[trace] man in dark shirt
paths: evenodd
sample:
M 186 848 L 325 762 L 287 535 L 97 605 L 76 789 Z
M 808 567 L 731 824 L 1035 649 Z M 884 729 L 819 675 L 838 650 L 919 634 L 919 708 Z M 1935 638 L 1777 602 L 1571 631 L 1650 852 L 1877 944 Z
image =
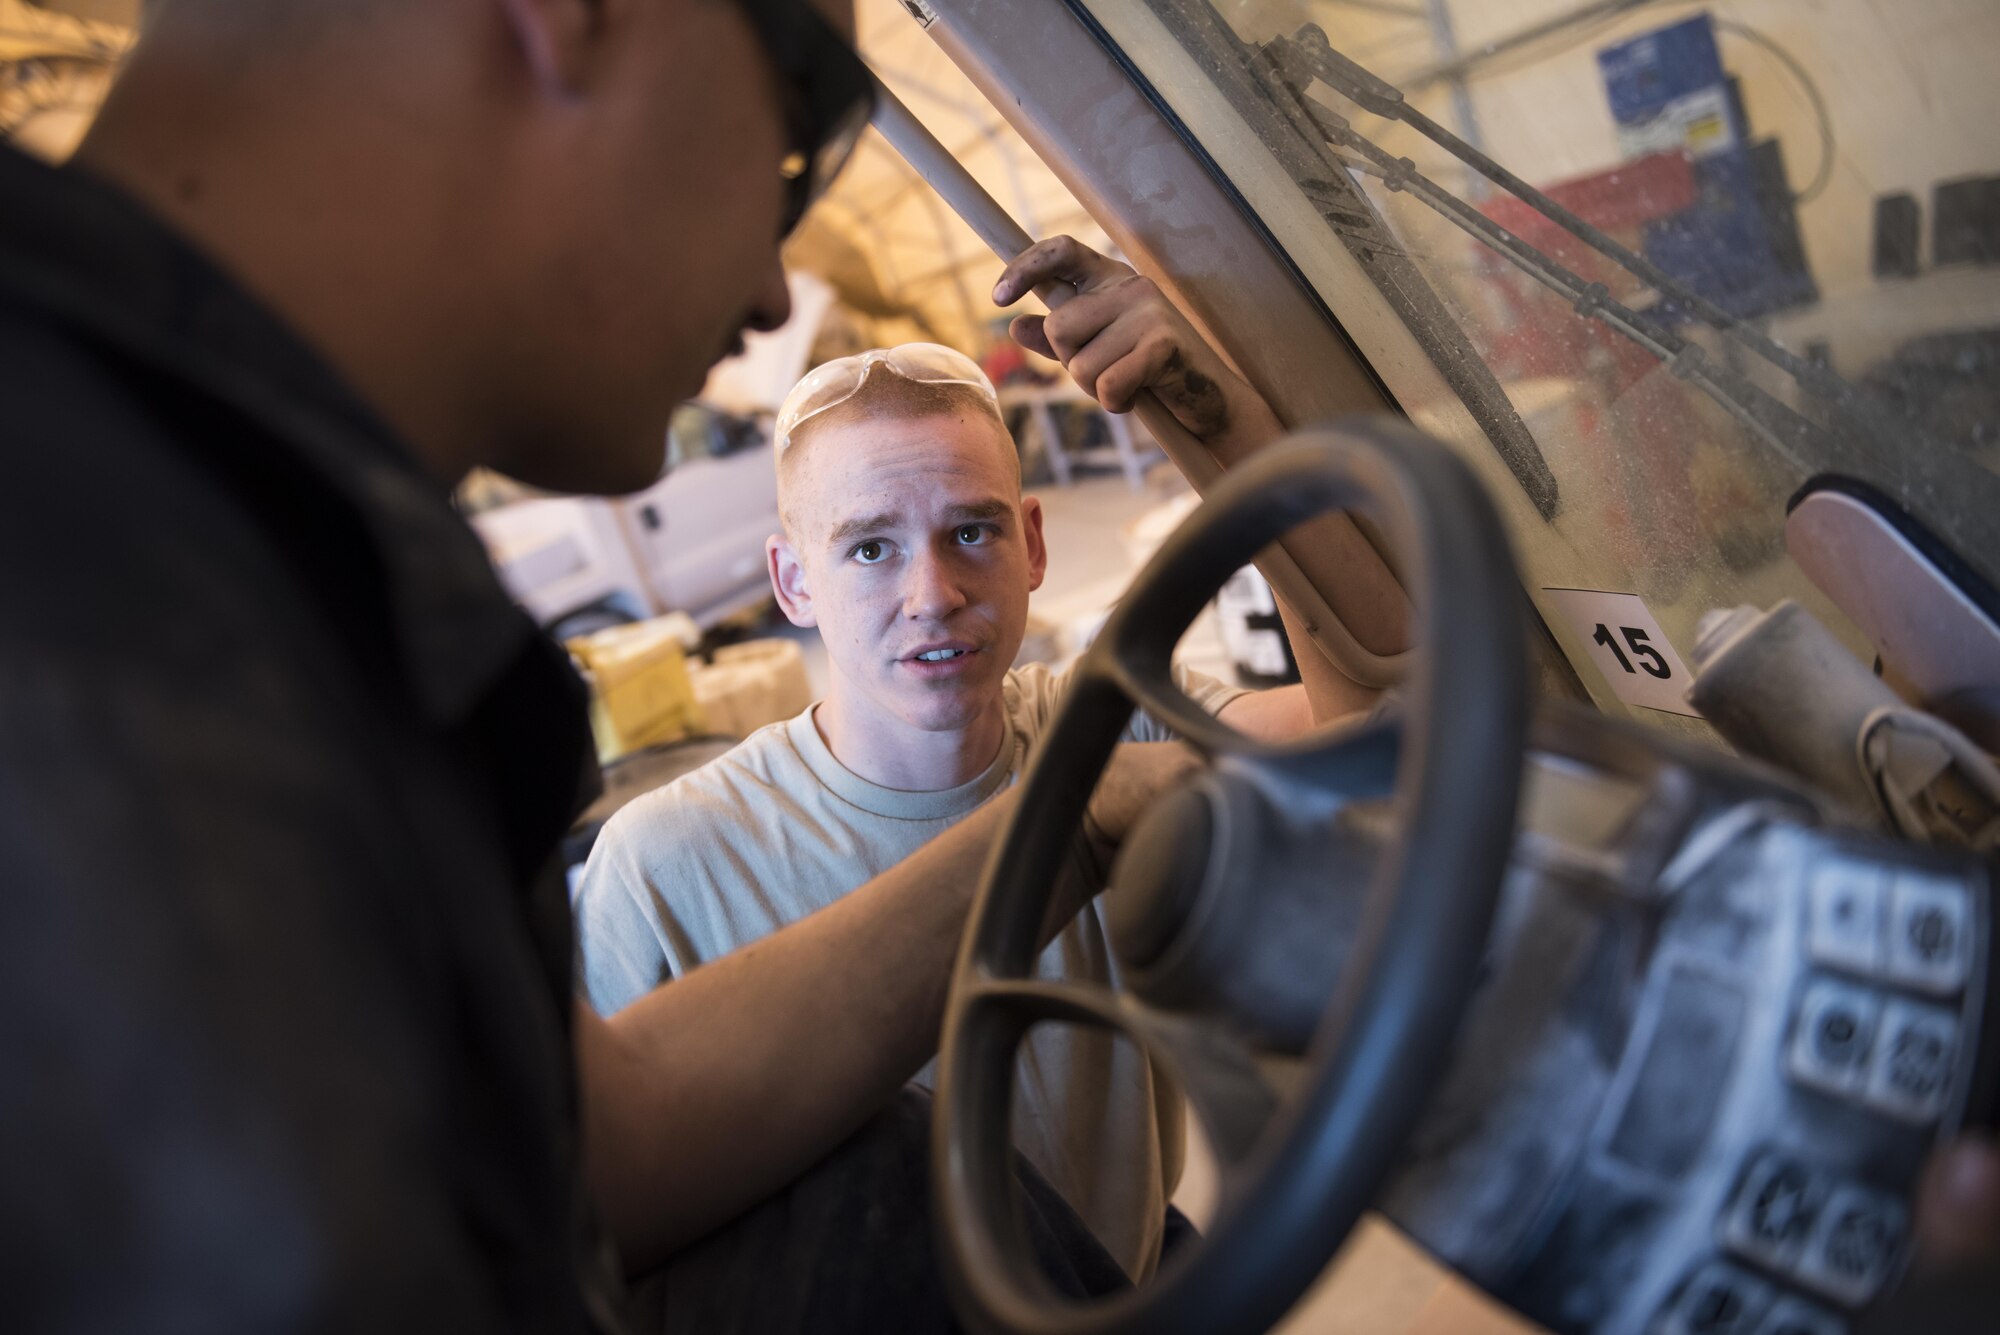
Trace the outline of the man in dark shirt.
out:
M 703 1331 L 784 1319 L 830 1329 L 892 1292 L 913 1326 L 942 1312 L 922 1235 L 923 1186 L 894 1148 L 921 1137 L 921 1111 L 892 1106 L 892 1139 L 849 1143 L 849 1169 L 876 1175 L 862 1192 L 826 1156 L 882 1109 L 931 1052 L 959 929 L 1004 800 L 828 911 L 667 988 L 607 1023 L 572 1002 L 567 902 L 551 857 L 594 776 L 576 680 L 500 590 L 448 491 L 476 463 L 554 488 L 619 491 L 653 478 L 666 417 L 745 328 L 773 328 L 788 312 L 777 247 L 868 102 L 842 2 L 816 17 L 793 0 L 176 0 L 159 9 L 74 166 L 56 172 L 0 149 L 0 391 L 8 468 L 0 551 L 0 846 L 8 863 L 0 919 L 0 1212 L 8 1242 L 0 1324 L 27 1329 L 580 1329 L 614 1322 L 596 1218 L 633 1272 L 680 1251 L 688 1281 L 668 1279 L 664 1311 Z M 1100 795 L 1099 819 L 1118 829 L 1180 757 L 1125 757 Z M 686 1247 L 782 1190 L 792 1207 L 751 1216 L 751 1245 Z M 1087 1243 L 1051 1214 L 1078 1289 L 1109 1283 Z

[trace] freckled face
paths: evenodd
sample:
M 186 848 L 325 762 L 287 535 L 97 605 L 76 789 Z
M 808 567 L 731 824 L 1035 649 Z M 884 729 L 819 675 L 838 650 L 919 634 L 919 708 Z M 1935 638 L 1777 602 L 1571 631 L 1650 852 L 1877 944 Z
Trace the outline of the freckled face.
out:
M 804 623 L 819 626 L 835 678 L 874 712 L 930 732 L 965 728 L 994 706 L 1024 635 L 1029 593 L 1041 583 L 1045 562 L 1039 502 L 1021 495 L 1013 444 L 991 418 L 942 415 L 909 420 L 860 421 L 826 426 L 800 443 L 800 456 L 786 460 L 786 509 L 807 603 Z

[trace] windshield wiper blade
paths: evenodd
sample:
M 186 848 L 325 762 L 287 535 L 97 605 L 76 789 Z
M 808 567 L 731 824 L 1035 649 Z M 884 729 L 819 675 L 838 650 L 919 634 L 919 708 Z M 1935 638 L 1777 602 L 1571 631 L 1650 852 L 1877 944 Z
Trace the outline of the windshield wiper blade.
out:
M 1662 360 L 1670 374 L 1700 387 L 1782 455 L 1804 469 L 1825 467 L 1830 444 L 1819 427 L 1744 377 L 1716 363 L 1699 344 L 1645 317 L 1611 296 L 1603 283 L 1589 281 L 1557 262 L 1426 177 L 1409 159 L 1395 157 L 1352 129 L 1344 117 L 1308 98 L 1302 98 L 1303 111 L 1331 146 L 1359 151 L 1378 171 L 1387 190 L 1408 193 L 1488 245 L 1545 286 L 1567 299 L 1580 317 L 1601 322 Z
M 1389 189 L 1406 188 L 1417 176 L 1407 160 L 1387 154 L 1307 94 L 1315 78 L 1370 113 L 1403 124 L 1726 337 L 1780 369 L 1802 387 L 1846 411 L 1875 434 L 1909 435 L 1910 424 L 1888 421 L 1881 408 L 1836 373 L 1784 347 L 1539 190 L 1405 100 L 1403 92 L 1334 48 L 1319 25 L 1307 24 L 1292 38 L 1275 37 L 1261 48 L 1279 78 L 1321 130 L 1338 121 L 1346 137 L 1331 141 L 1358 151 L 1383 172 Z M 1692 368 L 1674 368 L 1674 359 L 1684 347 L 1700 355 L 1700 347 L 1617 303 L 1599 304 L 1602 286 L 1589 283 L 1441 187 L 1427 180 L 1411 193 L 1579 305 L 1579 313 L 1606 322 L 1664 359 L 1678 375 Z M 1764 434 L 1787 419 L 1815 427 L 1744 376 L 1722 373 L 1730 398 L 1715 397 Z M 1709 375 L 1685 375 L 1714 394 L 1719 387 Z M 1729 401 L 1748 389 L 1749 402 Z

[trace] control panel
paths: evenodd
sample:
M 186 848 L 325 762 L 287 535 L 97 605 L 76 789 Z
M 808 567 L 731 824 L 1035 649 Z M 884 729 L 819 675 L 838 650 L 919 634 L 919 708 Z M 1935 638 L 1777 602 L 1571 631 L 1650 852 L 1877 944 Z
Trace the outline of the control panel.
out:
M 1911 1244 L 1910 1201 L 1929 1151 L 1965 1117 L 1980 1045 L 1993 927 L 1989 870 L 1973 858 L 1826 828 L 1782 803 L 1736 802 L 1686 821 L 1644 874 L 1591 884 L 1544 859 L 1516 867 L 1506 891 L 1489 977 L 1467 1021 L 1462 1054 L 1412 1141 L 1411 1158 L 1385 1197 L 1385 1213 L 1495 1296 L 1557 1331 L 1631 1332 L 1635 1335 L 1841 1335 L 1901 1278 Z M 1577 865 L 1636 867 L 1597 852 Z
M 1970 1064 L 1961 1024 L 1974 962 L 1975 896 L 1984 893 L 1968 868 L 1957 876 L 1884 859 L 1882 850 L 1832 844 L 1811 848 L 1802 868 L 1803 952 L 1781 1056 L 1784 1077 L 1794 1087 L 1852 1112 L 1836 1143 L 1815 1144 L 1810 1134 L 1752 1148 L 1718 1223 L 1719 1255 L 1696 1265 L 1655 1324 L 1661 1335 L 1835 1335 L 1847 1329 L 1846 1316 L 1874 1301 L 1897 1274 L 1908 1245 L 1912 1156 L 1939 1126 Z M 1834 1119 L 1823 1115 L 1804 1120 L 1804 1127 L 1833 1129 Z

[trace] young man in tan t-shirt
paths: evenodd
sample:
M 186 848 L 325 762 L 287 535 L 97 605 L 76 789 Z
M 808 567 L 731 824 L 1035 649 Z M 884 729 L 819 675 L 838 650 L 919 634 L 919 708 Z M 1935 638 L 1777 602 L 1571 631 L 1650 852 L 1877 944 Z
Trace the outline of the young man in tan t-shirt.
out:
M 1015 781 L 1056 710 L 1066 678 L 1039 665 L 1011 668 L 1046 561 L 1039 502 L 1021 493 L 1018 457 L 983 374 L 958 353 L 922 343 L 845 359 L 812 372 L 791 395 L 777 425 L 782 533 L 769 540 L 770 575 L 779 604 L 793 623 L 820 629 L 832 672 L 827 697 L 791 721 L 765 728 L 710 765 L 628 805 L 605 827 L 580 885 L 577 919 L 589 1000 L 609 1015 L 666 981 L 824 907 L 904 858 Z M 1015 1131 L 1018 1144 L 1135 1277 L 1152 1269 L 1181 1152 L 1178 1099 L 1163 1094 L 1138 1050 L 1101 1033 L 1043 1026 L 1022 1049 Z M 1078 347 L 1103 343 L 1132 350 L 1102 367 L 1088 385 L 1107 398 L 1183 371 L 1196 336 L 1150 284 L 1118 266 L 1103 269 Z M 1253 695 L 1185 670 L 1179 682 L 1192 699 L 1247 733 L 1271 740 L 1298 735 L 1313 715 L 1301 687 Z M 1096 908 L 1081 913 L 1047 949 L 1046 975 L 1110 982 L 1115 969 Z M 1169 740 L 1167 729 L 1141 713 L 1127 731 L 1127 741 Z M 1275 422 L 1248 421 L 1240 429 L 1275 432 Z

